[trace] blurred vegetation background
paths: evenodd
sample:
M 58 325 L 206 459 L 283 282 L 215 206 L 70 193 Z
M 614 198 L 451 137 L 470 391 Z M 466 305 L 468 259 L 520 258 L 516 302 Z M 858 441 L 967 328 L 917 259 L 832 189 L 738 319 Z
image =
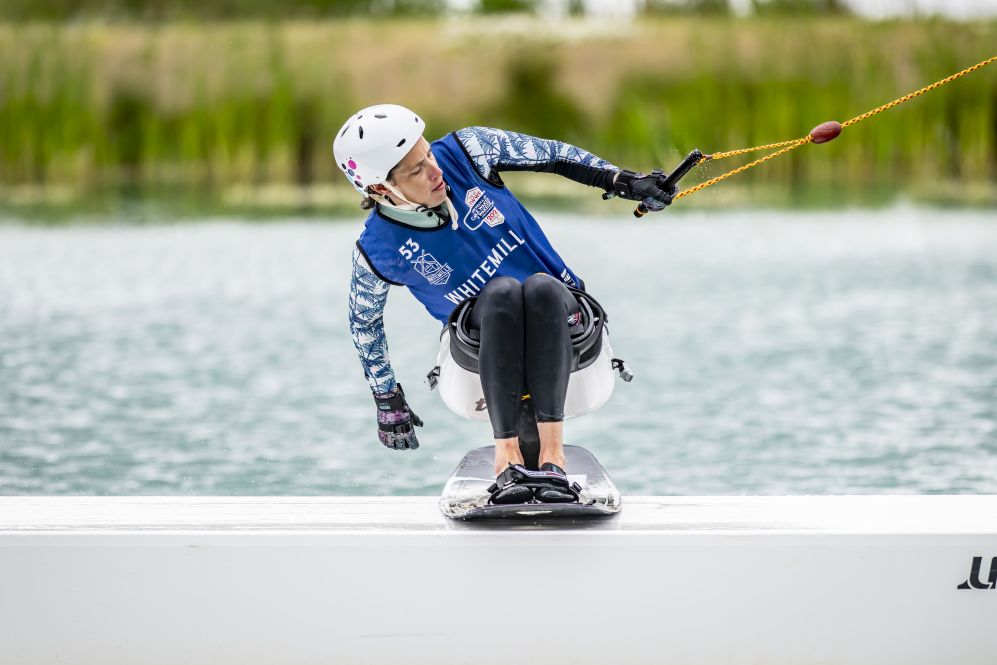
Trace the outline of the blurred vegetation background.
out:
M 0 206 L 19 209 L 101 207 L 137 200 L 232 210 L 356 211 L 355 195 L 331 162 L 331 138 L 348 115 L 364 105 L 387 101 L 405 104 L 426 117 L 429 139 L 470 124 L 495 126 L 574 142 L 627 169 L 670 168 L 693 146 L 709 152 L 797 138 L 827 119 L 844 120 L 995 54 L 997 21 L 958 22 L 938 19 L 871 21 L 852 16 L 838 0 L 753 0 L 750 16 L 733 16 L 725 0 L 647 0 L 632 21 L 593 20 L 580 16 L 554 22 L 531 14 L 530 0 L 483 0 L 475 14 L 448 12 L 442 0 L 286 0 L 182 0 L 6 0 L 0 7 Z M 898 197 L 945 204 L 997 205 L 997 64 L 848 129 L 827 146 L 809 146 L 688 199 L 682 205 L 829 205 L 896 201 Z M 524 198 L 560 205 L 594 205 L 599 198 L 558 177 L 518 175 L 513 183 Z M 687 182 L 704 179 L 739 163 L 730 159 L 697 171 Z

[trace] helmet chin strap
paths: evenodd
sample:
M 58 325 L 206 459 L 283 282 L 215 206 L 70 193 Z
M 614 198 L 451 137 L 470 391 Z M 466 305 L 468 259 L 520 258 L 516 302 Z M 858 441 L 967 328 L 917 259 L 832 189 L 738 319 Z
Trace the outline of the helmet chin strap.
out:
M 426 206 L 412 203 L 396 188 L 388 182 L 384 182 L 383 184 L 400 203 L 394 203 L 385 196 L 380 194 L 371 193 L 371 197 L 380 204 L 396 208 L 402 210 L 417 211 L 426 209 Z M 458 218 L 456 210 L 448 195 L 445 200 L 451 221 L 451 226 L 453 230 L 458 230 Z

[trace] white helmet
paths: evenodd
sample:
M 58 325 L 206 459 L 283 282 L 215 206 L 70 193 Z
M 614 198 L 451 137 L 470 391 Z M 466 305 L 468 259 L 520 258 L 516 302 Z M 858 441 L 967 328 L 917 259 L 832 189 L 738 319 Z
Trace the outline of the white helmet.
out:
M 366 186 L 385 183 L 388 172 L 400 162 L 423 134 L 425 127 L 424 121 L 411 110 L 395 104 L 380 104 L 365 108 L 347 120 L 333 141 L 333 151 L 336 162 L 359 193 L 365 193 Z

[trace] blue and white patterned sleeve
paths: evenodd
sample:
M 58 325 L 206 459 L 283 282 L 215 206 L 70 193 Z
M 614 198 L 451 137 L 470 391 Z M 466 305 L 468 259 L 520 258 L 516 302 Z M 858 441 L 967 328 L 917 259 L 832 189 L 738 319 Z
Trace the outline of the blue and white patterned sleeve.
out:
M 390 362 L 383 320 L 383 313 L 389 290 L 389 283 L 379 278 L 368 266 L 359 249 L 355 247 L 352 258 L 353 266 L 349 299 L 350 312 L 349 317 L 351 334 L 367 379 L 372 391 L 376 393 L 387 393 L 392 391 L 397 383 Z
M 579 147 L 560 141 L 535 137 L 521 133 L 484 127 L 469 127 L 454 132 L 481 176 L 492 181 L 498 181 L 497 172 L 516 170 L 552 172 L 584 184 L 612 190 L 612 178 L 619 169 L 609 162 Z

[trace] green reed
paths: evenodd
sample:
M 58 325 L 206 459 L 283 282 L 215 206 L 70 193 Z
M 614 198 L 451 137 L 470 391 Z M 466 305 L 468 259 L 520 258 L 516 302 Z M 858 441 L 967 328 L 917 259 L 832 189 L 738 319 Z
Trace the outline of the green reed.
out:
M 851 18 L 811 19 L 699 17 L 642 22 L 629 31 L 598 30 L 586 40 L 566 39 L 556 30 L 483 20 L 455 24 L 429 20 L 140 24 L 103 23 L 0 25 L 0 188 L 61 185 L 79 192 L 109 184 L 188 185 L 219 192 L 230 186 L 281 183 L 305 186 L 328 183 L 344 187 L 330 157 L 331 137 L 350 112 L 366 104 L 392 100 L 415 108 L 427 119 L 432 137 L 468 124 L 486 124 L 570 140 L 624 167 L 646 169 L 673 164 L 693 146 L 709 152 L 797 138 L 825 119 L 844 120 L 992 55 L 997 38 L 996 23 L 910 22 L 872 23 Z M 929 199 L 942 182 L 948 198 L 964 184 L 987 203 L 997 199 L 997 64 L 846 130 L 840 139 L 825 146 L 810 146 L 737 177 L 737 186 L 840 192 L 879 188 Z M 722 187 L 694 198 L 723 203 Z M 695 177 L 718 172 L 729 164 L 718 162 Z

